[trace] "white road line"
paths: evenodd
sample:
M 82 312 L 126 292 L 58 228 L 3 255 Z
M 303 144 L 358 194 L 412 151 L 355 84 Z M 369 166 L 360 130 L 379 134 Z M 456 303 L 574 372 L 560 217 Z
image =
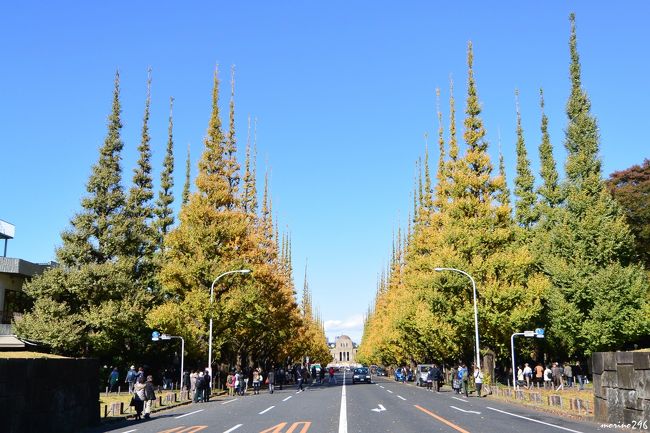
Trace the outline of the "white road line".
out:
M 397 397 L 405 401 L 407 400 L 403 397 L 399 395 Z
M 283 402 L 288 400 L 292 398 L 292 396 L 290 396 L 286 397 L 286 398 L 282 400 Z
M 129 430 L 121 433 L 131 433 L 137 431 L 137 429 L 132 429 L 134 430 Z
M 295 393 L 298 394 L 304 391 L 302 390 L 300 390 Z
M 236 397 L 235 399 L 229 400 L 222 403 L 220 404 L 224 405 L 232 402 L 238 400 Z
M 178 419 L 187 416 L 203 411 L 205 409 L 201 409 L 199 410 L 198 410 L 185 414 L 175 417 L 175 419 Z
M 275 407 L 276 406 L 270 406 L 270 407 L 258 413 L 260 415 L 261 415 L 269 411 Z
M 466 403 L 470 401 L 461 398 L 455 397 L 452 396 L 451 398 L 461 401 Z
M 394 392 L 390 390 L 388 390 L 386 391 L 392 394 Z
M 523 416 L 515 414 L 501 410 L 490 407 L 486 407 L 488 409 L 519 418 L 545 425 L 563 430 L 575 433 L 582 433 L 582 432 L 564 427 L 548 423 L 530 418 Z
M 239 424 L 233 427 L 228 430 L 227 430 L 223 433 L 230 433 L 242 426 L 244 424 Z
M 383 389 L 385 389 L 385 387 L 380 385 L 379 386 Z
M 481 414 L 481 412 L 469 410 L 465 410 L 452 405 L 450 407 L 462 412 L 468 413 Z
M 347 424 L 347 417 L 346 394 L 345 373 L 344 371 L 341 399 L 341 404 L 339 422 L 339 426 L 338 433 L 348 433 Z

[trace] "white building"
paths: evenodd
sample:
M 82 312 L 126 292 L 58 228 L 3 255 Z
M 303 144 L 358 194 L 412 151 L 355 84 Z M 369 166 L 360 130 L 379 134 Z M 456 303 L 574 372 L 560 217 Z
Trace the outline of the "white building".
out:
M 342 335 L 335 338 L 335 342 L 329 344 L 331 355 L 335 364 L 348 365 L 356 364 L 357 344 L 353 342 L 349 336 L 345 335 Z

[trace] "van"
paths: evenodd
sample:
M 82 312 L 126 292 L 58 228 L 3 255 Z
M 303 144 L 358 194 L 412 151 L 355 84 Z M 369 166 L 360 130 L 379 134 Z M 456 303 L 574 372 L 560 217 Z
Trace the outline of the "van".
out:
M 433 367 L 433 364 L 419 364 L 416 368 L 416 377 L 415 381 L 417 386 L 426 386 L 427 378 L 428 373 L 429 369 Z

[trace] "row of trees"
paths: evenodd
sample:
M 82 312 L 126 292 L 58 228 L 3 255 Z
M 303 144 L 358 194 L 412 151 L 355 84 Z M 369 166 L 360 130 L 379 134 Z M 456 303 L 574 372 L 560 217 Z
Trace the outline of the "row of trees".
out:
M 254 362 L 277 363 L 306 356 L 325 362 L 329 362 L 329 353 L 321 319 L 313 314 L 306 279 L 302 305 L 298 305 L 292 276 L 291 241 L 286 233 L 281 236 L 274 221 L 268 183 L 265 177 L 261 210 L 258 201 L 255 154 L 256 144 L 251 149 L 249 120 L 243 176 L 237 158 L 237 138 L 235 129 L 234 70 L 230 97 L 228 129 L 224 132 L 219 107 L 219 80 L 217 69 L 214 75 L 211 113 L 195 186 L 191 193 L 189 148 L 182 200 L 177 225 L 173 209 L 174 168 L 172 98 L 170 104 L 168 138 L 158 194 L 154 202 L 149 126 L 151 73 L 149 75 L 138 161 L 133 173 L 132 184 L 127 194 L 122 185 L 121 154 L 123 149 L 119 78 L 116 73 L 112 109 L 108 122 L 108 132 L 87 184 L 87 195 L 81 200 L 82 210 L 71 219 L 70 228 L 62 233 L 62 246 L 55 252 L 59 264 L 25 285 L 24 290 L 34 301 L 33 308 L 14 324 L 20 336 L 48 344 L 55 352 L 68 355 L 95 356 L 113 364 L 142 362 L 159 363 L 161 352 L 169 353 L 163 344 L 151 344 L 149 337 L 153 329 L 184 337 L 189 361 L 200 365 L 208 350 L 208 321 L 214 319 L 213 358 L 232 365 L 246 366 Z M 214 303 L 210 302 L 210 287 L 217 274 L 236 269 L 249 269 L 253 272 L 245 276 L 234 274 L 219 280 Z
M 381 274 L 374 303 L 368 311 L 359 357 L 364 362 L 390 365 L 428 360 L 447 361 L 472 358 L 474 342 L 474 323 L 471 284 L 465 276 L 451 272 L 435 272 L 436 267 L 449 267 L 464 270 L 473 276 L 478 286 L 479 329 L 482 349 L 492 349 L 501 360 L 509 358 L 509 338 L 512 333 L 539 327 L 546 328 L 546 351 L 559 357 L 586 356 L 595 351 L 616 349 L 644 341 L 650 333 L 650 293 L 647 274 L 635 249 L 634 240 L 621 208 L 608 192 L 602 179 L 597 121 L 590 111 L 590 101 L 581 83 L 580 64 L 576 44 L 575 17 L 571 14 L 570 46 L 571 91 L 566 107 L 568 120 L 564 143 L 568 155 L 565 166 L 565 178 L 560 180 L 553 154 L 541 90 L 540 184 L 536 189 L 521 122 L 521 114 L 517 105 L 517 161 L 513 204 L 501 155 L 496 173 L 490 160 L 474 75 L 472 44 L 468 45 L 468 75 L 463 137 L 466 147 L 461 157 L 457 139 L 453 82 L 450 87 L 449 135 L 445 138 L 440 108 L 438 139 L 440 155 L 434 187 L 429 172 L 428 151 L 418 165 L 421 174 L 416 181 L 413 217 L 404 236 L 399 229 L 388 269 Z

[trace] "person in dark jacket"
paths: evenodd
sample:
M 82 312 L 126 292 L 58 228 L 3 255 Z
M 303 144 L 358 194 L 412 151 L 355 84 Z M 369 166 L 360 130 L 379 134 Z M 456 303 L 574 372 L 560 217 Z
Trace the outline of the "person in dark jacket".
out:
M 442 373 L 439 368 L 435 363 L 432 368 L 432 375 L 433 385 L 436 393 L 440 391 L 440 386 L 443 379 L 443 377 Z
M 269 391 L 270 394 L 273 394 L 274 390 L 275 382 L 275 375 L 274 366 L 272 366 L 267 375 L 267 379 Z
M 144 410 L 144 418 L 146 419 L 150 418 L 151 410 L 153 402 L 156 398 L 153 383 L 153 376 L 149 375 L 145 384 L 144 395 L 145 393 Z
M 193 402 L 196 403 L 203 400 L 204 377 L 204 376 L 203 372 L 200 372 L 198 376 L 197 377 L 195 385 L 196 389 L 194 396 Z
M 211 377 L 207 368 L 203 377 L 203 402 L 208 402 L 210 397 L 211 391 Z

